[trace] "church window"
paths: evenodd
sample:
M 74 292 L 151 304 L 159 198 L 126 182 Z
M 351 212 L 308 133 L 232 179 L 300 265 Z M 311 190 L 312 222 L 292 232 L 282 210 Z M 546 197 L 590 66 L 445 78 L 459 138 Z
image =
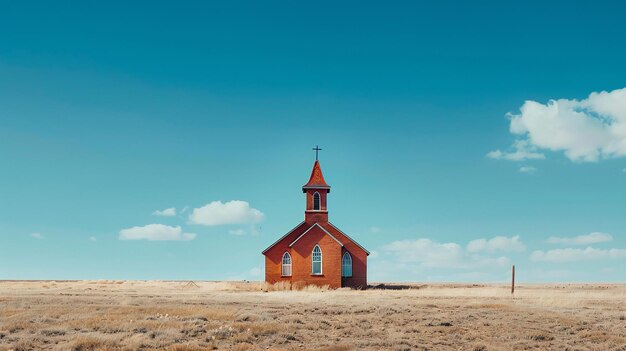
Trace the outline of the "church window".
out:
M 352 275 L 352 260 L 351 255 L 347 252 L 345 252 L 342 258 L 342 277 L 351 277 Z
M 292 274 L 292 268 L 291 257 L 289 253 L 285 252 L 282 258 L 282 268 L 281 275 L 284 276 L 291 276 Z
M 317 192 L 315 192 L 313 196 L 313 209 L 316 210 L 320 210 L 320 194 Z
M 312 252 L 312 274 L 319 275 L 323 274 L 322 273 L 322 252 L 319 246 L 320 245 L 315 245 L 315 246 Z

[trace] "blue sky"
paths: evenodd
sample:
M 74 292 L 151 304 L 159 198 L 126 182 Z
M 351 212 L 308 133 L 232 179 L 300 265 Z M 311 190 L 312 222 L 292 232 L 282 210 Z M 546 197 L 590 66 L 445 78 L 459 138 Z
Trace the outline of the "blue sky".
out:
M 262 250 L 302 220 L 305 202 L 300 188 L 307 180 L 314 160 L 313 145 L 321 145 L 320 161 L 328 183 L 334 188 L 329 197 L 330 220 L 372 252 L 369 262 L 369 281 L 507 281 L 512 262 L 521 281 L 623 281 L 626 264 L 626 89 L 625 5 L 618 2 L 597 2 L 574 6 L 567 2 L 526 2 L 512 5 L 499 2 L 456 3 L 284 2 L 193 2 L 134 4 L 113 1 L 100 4 L 15 2 L 0 5 L 0 187 L 0 279 L 259 279 L 263 265 Z

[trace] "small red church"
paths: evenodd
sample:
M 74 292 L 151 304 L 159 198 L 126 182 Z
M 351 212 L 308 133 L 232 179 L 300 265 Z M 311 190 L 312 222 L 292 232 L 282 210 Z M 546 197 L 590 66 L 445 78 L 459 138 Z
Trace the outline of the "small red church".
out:
M 289 282 L 294 286 L 317 285 L 321 286 L 327 285 L 332 288 L 349 287 L 360 289 L 367 287 L 367 258 L 369 252 L 346 234 L 329 222 L 328 217 L 327 197 L 330 192 L 330 187 L 325 180 L 318 160 L 316 159 L 308 182 L 301 189 L 306 195 L 306 207 L 304 221 L 291 230 L 262 252 L 265 257 L 265 282 L 272 284 L 283 281 Z

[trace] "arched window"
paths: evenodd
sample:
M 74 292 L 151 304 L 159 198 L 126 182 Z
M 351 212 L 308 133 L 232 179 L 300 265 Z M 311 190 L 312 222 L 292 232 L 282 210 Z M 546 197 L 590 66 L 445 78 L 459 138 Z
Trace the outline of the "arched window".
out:
M 289 253 L 285 252 L 282 258 L 282 266 L 281 275 L 284 276 L 291 276 L 292 274 L 292 268 L 291 257 Z
M 320 194 L 317 192 L 315 192 L 313 196 L 313 210 L 320 210 Z
M 320 245 L 315 245 L 315 246 L 312 252 L 312 274 L 317 275 L 321 275 L 322 273 L 322 252 L 319 246 Z
M 345 252 L 342 258 L 342 277 L 351 277 L 352 275 L 352 260 L 351 255 L 347 252 Z

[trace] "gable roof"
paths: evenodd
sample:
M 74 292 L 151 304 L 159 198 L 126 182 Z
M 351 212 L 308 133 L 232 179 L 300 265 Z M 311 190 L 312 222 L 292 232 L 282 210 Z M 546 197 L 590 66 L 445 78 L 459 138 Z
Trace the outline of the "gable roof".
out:
M 315 223 L 303 233 L 290 244 L 289 247 L 291 247 L 306 234 L 312 229 L 317 226 L 318 227 L 333 239 L 342 247 L 344 246 L 338 239 L 325 229 L 317 223 Z
M 309 181 L 303 187 L 303 193 L 307 189 L 328 189 L 330 193 L 330 186 L 326 183 L 322 173 L 320 165 L 318 160 L 316 160 L 313 167 Z
M 289 247 L 291 247 L 306 234 L 316 226 L 320 228 L 324 233 L 328 235 L 334 240 L 343 248 L 346 240 L 348 240 L 364 251 L 368 255 L 371 253 L 363 247 L 350 237 L 331 223 L 327 222 L 321 224 L 317 222 L 309 226 L 303 226 L 306 222 L 302 222 L 299 224 L 290 231 L 264 250 L 262 253 L 263 255 L 273 247 L 298 230 L 305 230 L 298 237 L 289 244 Z M 324 228 L 325 225 L 328 228 Z
M 302 226 L 305 222 L 304 221 L 300 223 L 290 231 L 284 235 L 268 247 L 263 251 L 262 250 L 262 254 L 264 254 L 274 246 L 280 242 L 289 235 Z
M 345 233 L 335 226 L 330 222 L 327 222 L 328 224 L 329 225 L 340 233 L 360 248 L 368 255 L 371 253 L 367 250 L 357 242 Z

